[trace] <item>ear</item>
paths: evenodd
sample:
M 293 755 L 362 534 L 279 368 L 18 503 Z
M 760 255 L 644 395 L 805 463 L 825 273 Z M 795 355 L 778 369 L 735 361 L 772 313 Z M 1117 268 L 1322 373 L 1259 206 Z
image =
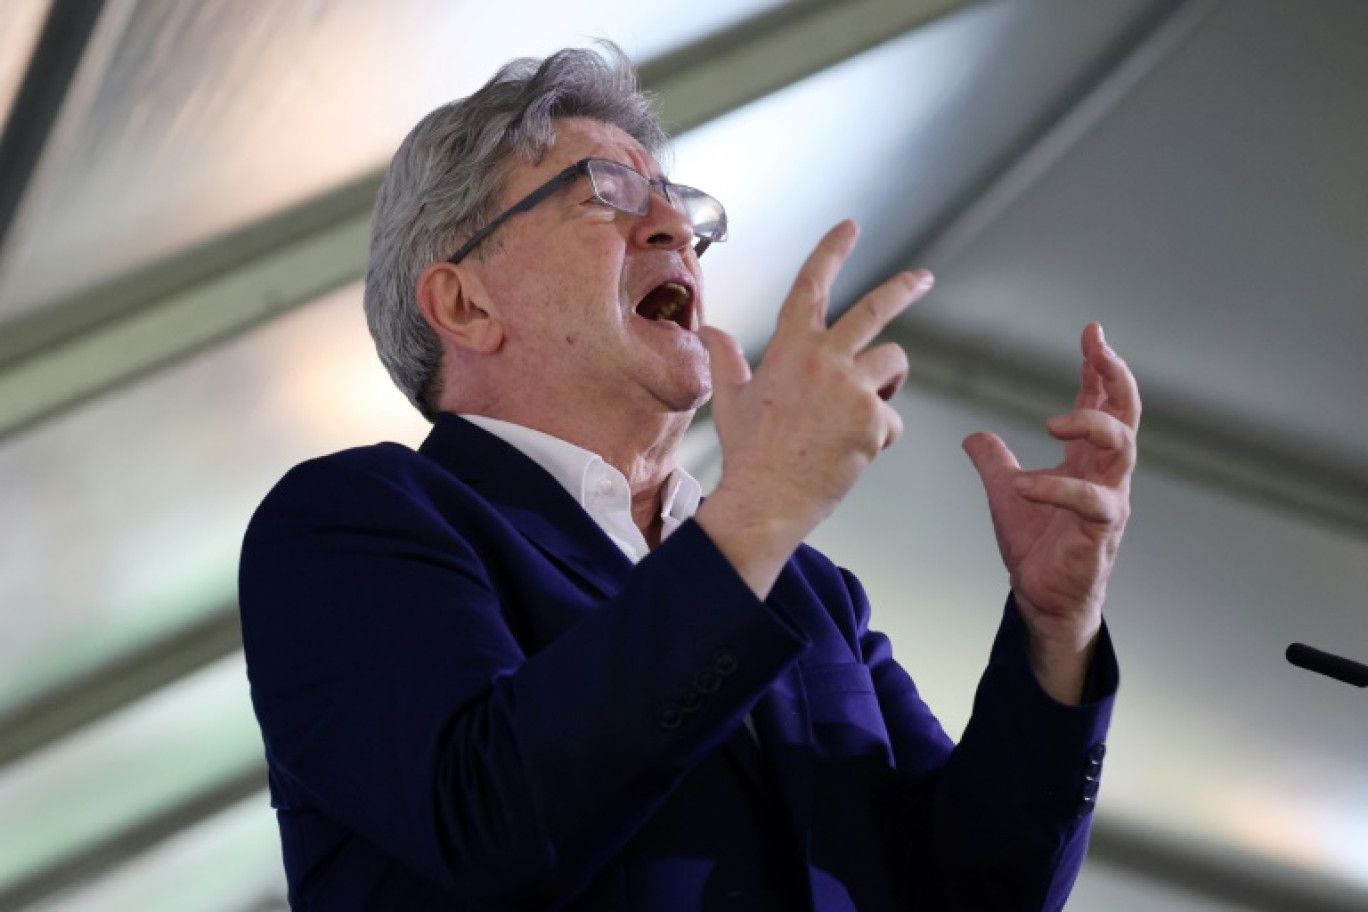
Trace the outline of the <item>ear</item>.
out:
M 477 303 L 480 285 L 474 276 L 459 266 L 441 261 L 428 267 L 420 274 L 416 286 L 417 301 L 424 318 L 443 341 L 476 354 L 489 354 L 500 349 L 504 338 L 501 322 Z

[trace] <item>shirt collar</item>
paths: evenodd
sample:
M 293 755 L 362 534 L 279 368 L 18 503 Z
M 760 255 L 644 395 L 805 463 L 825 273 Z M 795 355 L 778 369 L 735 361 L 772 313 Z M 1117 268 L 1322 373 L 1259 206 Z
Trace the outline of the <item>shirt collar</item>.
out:
M 498 437 L 518 449 L 546 471 L 584 508 L 598 521 L 599 517 L 591 507 L 591 479 L 608 474 L 620 480 L 624 491 L 628 488 L 626 478 L 597 454 L 549 434 L 509 422 L 478 415 L 460 415 L 463 419 Z M 702 491 L 699 482 L 683 468 L 677 467 L 667 480 L 662 498 L 661 518 L 672 521 L 671 528 L 691 518 L 700 506 Z M 630 497 L 627 502 L 630 513 Z
M 662 500 L 662 517 L 681 523 L 693 517 L 699 507 L 702 497 L 702 489 L 700 483 L 689 473 L 681 468 L 676 468 L 667 482 Z

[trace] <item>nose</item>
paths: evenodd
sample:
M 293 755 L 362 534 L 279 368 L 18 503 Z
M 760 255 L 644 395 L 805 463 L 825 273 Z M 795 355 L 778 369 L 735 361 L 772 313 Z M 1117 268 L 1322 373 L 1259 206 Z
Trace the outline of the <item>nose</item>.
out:
M 637 220 L 632 230 L 632 241 L 639 246 L 673 250 L 689 246 L 693 238 L 692 223 L 658 189 L 652 188 L 649 210 Z

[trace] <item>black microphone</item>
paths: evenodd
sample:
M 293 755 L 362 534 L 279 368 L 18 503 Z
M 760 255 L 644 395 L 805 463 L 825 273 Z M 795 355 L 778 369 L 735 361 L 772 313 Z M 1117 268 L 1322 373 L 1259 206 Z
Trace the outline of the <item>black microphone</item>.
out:
M 1293 643 L 1286 649 L 1286 658 L 1293 665 L 1328 676 L 1361 688 L 1368 687 L 1368 666 L 1355 661 L 1298 643 Z

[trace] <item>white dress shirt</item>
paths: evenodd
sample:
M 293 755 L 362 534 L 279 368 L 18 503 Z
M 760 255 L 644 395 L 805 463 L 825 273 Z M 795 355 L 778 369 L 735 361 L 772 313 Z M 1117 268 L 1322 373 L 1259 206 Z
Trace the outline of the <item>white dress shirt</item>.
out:
M 463 415 L 465 419 L 510 444 L 551 474 L 586 511 L 595 522 L 634 563 L 648 555 L 650 549 L 631 512 L 631 493 L 627 480 L 619 471 L 596 454 L 548 434 L 508 422 L 483 416 Z M 682 468 L 676 468 L 667 481 L 662 499 L 662 540 L 695 514 L 701 501 L 701 487 L 695 478 Z

